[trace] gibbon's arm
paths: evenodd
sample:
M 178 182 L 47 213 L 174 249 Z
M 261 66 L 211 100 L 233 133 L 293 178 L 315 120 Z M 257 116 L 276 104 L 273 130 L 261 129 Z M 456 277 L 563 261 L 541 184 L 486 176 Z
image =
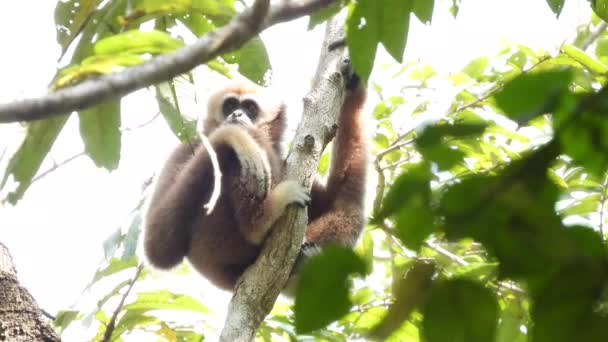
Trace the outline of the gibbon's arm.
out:
M 248 134 L 240 127 L 228 125 L 220 128 L 210 137 L 210 141 L 225 141 L 235 150 L 240 166 L 239 176 L 234 179 L 229 193 L 233 204 L 236 210 L 235 216 L 242 234 L 251 244 L 260 245 L 275 221 L 279 218 L 289 204 L 294 203 L 305 207 L 310 201 L 310 196 L 307 189 L 295 181 L 286 180 L 278 184 L 271 191 L 272 177 L 278 177 L 282 175 L 272 175 L 272 170 L 267 153 L 276 153 L 271 150 L 267 152 Z M 274 156 L 279 160 L 281 156 Z
M 364 131 L 364 122 L 361 111 L 365 101 L 366 94 L 364 85 L 359 81 L 357 76 L 351 73 L 350 77 L 347 81 L 347 91 L 345 100 L 338 118 L 338 128 L 333 147 L 330 172 L 326 189 L 319 183 L 314 184 L 312 190 L 312 204 L 309 214 L 310 218 L 306 233 L 306 245 L 323 244 L 333 242 L 349 246 L 354 245 L 363 228 L 364 222 L 364 210 L 363 206 L 365 191 L 367 160 L 367 141 Z

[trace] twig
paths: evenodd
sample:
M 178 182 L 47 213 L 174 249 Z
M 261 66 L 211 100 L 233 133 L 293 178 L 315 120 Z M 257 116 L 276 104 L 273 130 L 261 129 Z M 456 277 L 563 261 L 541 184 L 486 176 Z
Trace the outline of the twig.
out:
M 599 233 L 600 231 L 602 241 L 605 241 L 606 239 L 604 231 L 604 222 L 606 202 L 607 196 L 606 197 L 606 192 L 608 189 L 608 175 L 605 175 L 605 179 L 602 185 L 601 192 L 600 207 L 599 228 Z
M 334 0 L 317 0 L 283 1 L 269 7 L 268 0 L 257 0 L 254 4 L 224 26 L 207 33 L 193 44 L 168 54 L 159 56 L 145 63 L 128 68 L 120 72 L 102 76 L 94 80 L 85 81 L 72 87 L 62 89 L 41 97 L 20 100 L 8 103 L 0 104 L 0 123 L 37 120 L 69 113 L 89 107 L 115 97 L 120 97 L 137 90 L 172 78 L 189 71 L 221 54 L 237 49 L 265 29 L 276 24 L 310 14 L 336 1 Z M 267 15 L 260 15 L 266 7 Z
M 386 165 L 381 168 L 383 171 L 389 169 L 394 168 L 408 162 L 412 160 L 413 157 L 411 156 L 407 157 L 409 158 L 405 158 L 392 163 Z
M 406 141 L 395 143 L 395 142 L 388 148 L 378 153 L 376 157 L 376 160 L 380 161 L 383 157 L 390 153 L 403 147 L 413 143 L 416 139 L 411 139 Z M 396 141 L 400 141 L 400 137 L 397 137 Z M 409 134 L 410 132 L 406 133 Z
M 147 121 L 136 126 L 132 127 L 126 127 L 122 129 L 121 128 L 121 132 L 127 132 L 136 130 L 144 127 L 150 124 L 154 121 L 160 116 L 161 112 L 159 110 L 154 116 Z
M 46 176 L 50 173 L 80 157 L 86 155 L 86 152 L 83 151 L 68 158 L 59 163 L 55 163 L 53 166 L 41 173 L 36 176 L 31 180 L 31 184 L 32 184 L 37 181 Z
M 118 305 L 114 311 L 111 318 L 106 326 L 106 329 L 104 333 L 103 337 L 101 341 L 104 342 L 109 342 L 112 336 L 112 334 L 115 328 L 116 322 L 118 315 L 121 311 L 124 305 L 125 301 L 137 280 L 143 269 L 143 264 L 140 264 L 137 268 L 135 276 L 131 280 L 127 289 L 123 295 Z
M 470 264 L 461 257 L 457 255 L 452 253 L 438 244 L 434 242 L 428 240 L 425 241 L 425 245 L 440 254 L 457 263 L 462 266 L 467 266 Z M 506 289 L 521 294 L 526 294 L 526 291 L 515 285 L 508 282 L 499 281 L 494 282 L 490 282 L 501 288 Z
M 595 31 L 590 34 L 580 45 L 580 49 L 584 51 L 599 38 L 600 35 L 605 31 L 608 26 L 608 22 L 602 21 L 598 26 Z

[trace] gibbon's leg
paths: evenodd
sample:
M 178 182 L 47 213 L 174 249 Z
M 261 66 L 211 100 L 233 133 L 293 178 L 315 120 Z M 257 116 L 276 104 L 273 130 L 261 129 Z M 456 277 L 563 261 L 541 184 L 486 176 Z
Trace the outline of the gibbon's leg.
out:
M 167 162 L 160 176 L 146 216 L 144 247 L 147 258 L 155 267 L 166 269 L 176 266 L 185 257 L 189 250 L 191 224 L 197 217 L 206 215 L 203 205 L 209 200 L 213 185 L 214 176 L 208 151 L 200 144 L 194 146 L 184 144 L 177 147 Z M 209 140 L 217 155 L 221 170 L 230 169 L 238 157 L 245 172 L 241 173 L 245 186 L 263 197 L 270 186 L 269 167 L 267 161 L 258 157 L 257 143 L 241 128 L 229 125 L 219 128 L 210 135 Z M 253 173 L 256 177 L 246 176 Z
M 303 207 L 309 204 L 311 200 L 307 188 L 295 181 L 290 180 L 286 180 L 277 185 L 264 200 L 261 206 L 254 211 L 262 215 L 255 217 L 252 223 L 240 225 L 247 230 L 243 233 L 250 242 L 257 245 L 261 244 L 272 226 L 285 210 L 289 204 L 296 204 Z
M 209 198 L 213 180 L 213 174 L 208 153 L 199 145 L 195 146 L 184 144 L 178 146 L 165 165 L 158 179 L 155 191 L 146 214 L 144 236 L 144 248 L 146 256 L 150 263 L 161 269 L 167 269 L 179 264 L 188 252 L 190 237 L 190 225 L 197 216 L 203 214 L 203 203 Z M 215 148 L 219 156 L 221 152 L 226 153 L 230 151 L 220 151 Z M 219 150 L 227 150 L 220 146 Z
M 311 207 L 311 218 L 306 233 L 306 242 L 303 246 L 302 253 L 307 254 L 315 250 L 314 246 L 330 243 L 337 243 L 349 246 L 354 245 L 364 225 L 364 210 L 363 206 L 365 191 L 367 160 L 367 140 L 364 133 L 364 120 L 361 113 L 365 100 L 366 95 L 364 86 L 357 75 L 353 73 L 349 61 L 345 60 L 343 71 L 345 76 L 347 92 L 345 100 L 338 118 L 338 129 L 334 142 L 330 172 L 326 189 L 318 185 L 313 190 L 313 199 Z M 322 199 L 316 202 L 316 198 Z

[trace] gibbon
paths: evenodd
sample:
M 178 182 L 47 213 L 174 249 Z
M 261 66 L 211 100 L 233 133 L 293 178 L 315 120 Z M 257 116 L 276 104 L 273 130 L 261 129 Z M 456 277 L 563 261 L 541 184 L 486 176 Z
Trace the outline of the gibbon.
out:
M 178 264 L 186 256 L 195 269 L 219 288 L 232 290 L 244 270 L 254 262 L 269 230 L 289 204 L 308 206 L 309 223 L 298 261 L 316 252 L 321 245 L 336 243 L 351 246 L 355 244 L 364 224 L 363 206 L 367 157 L 366 139 L 364 135 L 361 111 L 365 98 L 365 89 L 349 65 L 345 70 L 347 93 L 338 121 L 338 127 L 334 143 L 330 172 L 326 186 L 315 181 L 310 192 L 298 183 L 284 178 L 281 142 L 286 126 L 284 103 L 266 89 L 253 84 L 241 82 L 223 88 L 210 97 L 204 131 L 216 154 L 221 172 L 221 194 L 212 212 L 208 215 L 203 207 L 209 200 L 214 184 L 214 173 L 208 153 L 199 142 L 179 145 L 167 161 L 159 177 L 147 211 L 144 233 L 144 249 L 148 261 L 157 268 L 168 269 Z

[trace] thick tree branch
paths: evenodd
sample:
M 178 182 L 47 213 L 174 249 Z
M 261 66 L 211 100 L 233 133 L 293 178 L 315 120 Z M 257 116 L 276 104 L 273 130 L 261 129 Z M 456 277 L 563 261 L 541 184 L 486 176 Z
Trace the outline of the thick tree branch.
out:
M 206 34 L 193 44 L 168 54 L 159 56 L 145 63 L 126 69 L 121 72 L 105 75 L 93 80 L 86 81 L 75 86 L 59 90 L 41 97 L 20 100 L 10 103 L 0 104 L 0 123 L 37 120 L 64 114 L 89 107 L 115 97 L 120 97 L 137 90 L 172 78 L 187 72 L 219 55 L 238 48 L 267 28 L 278 23 L 294 19 L 311 13 L 334 2 L 336 0 L 316 0 L 284 1 L 269 7 L 269 0 L 257 0 L 253 5 L 224 26 Z
M 269 313 L 288 278 L 296 256 L 304 239 L 307 216 L 304 210 L 291 207 L 274 226 L 257 261 L 248 268 L 236 285 L 235 292 L 229 307 L 227 319 L 219 341 L 252 341 L 259 326 L 265 317 Z M 323 150 L 335 133 L 335 127 L 338 113 L 344 99 L 344 83 L 339 69 L 344 58 L 345 48 L 337 48 L 328 52 L 329 44 L 344 38 L 344 16 L 330 20 L 328 24 L 317 71 L 311 91 L 304 99 L 304 113 L 296 134 L 293 145 L 287 158 L 287 177 L 301 182 L 310 186 L 316 173 L 318 163 Z
M 0 242 L 0 341 L 25 342 L 35 342 L 40 341 L 51 342 L 60 341 L 60 339 L 48 323 L 43 318 L 43 314 L 34 299 L 26 289 L 19 284 L 16 271 L 11 257 L 5 245 Z

